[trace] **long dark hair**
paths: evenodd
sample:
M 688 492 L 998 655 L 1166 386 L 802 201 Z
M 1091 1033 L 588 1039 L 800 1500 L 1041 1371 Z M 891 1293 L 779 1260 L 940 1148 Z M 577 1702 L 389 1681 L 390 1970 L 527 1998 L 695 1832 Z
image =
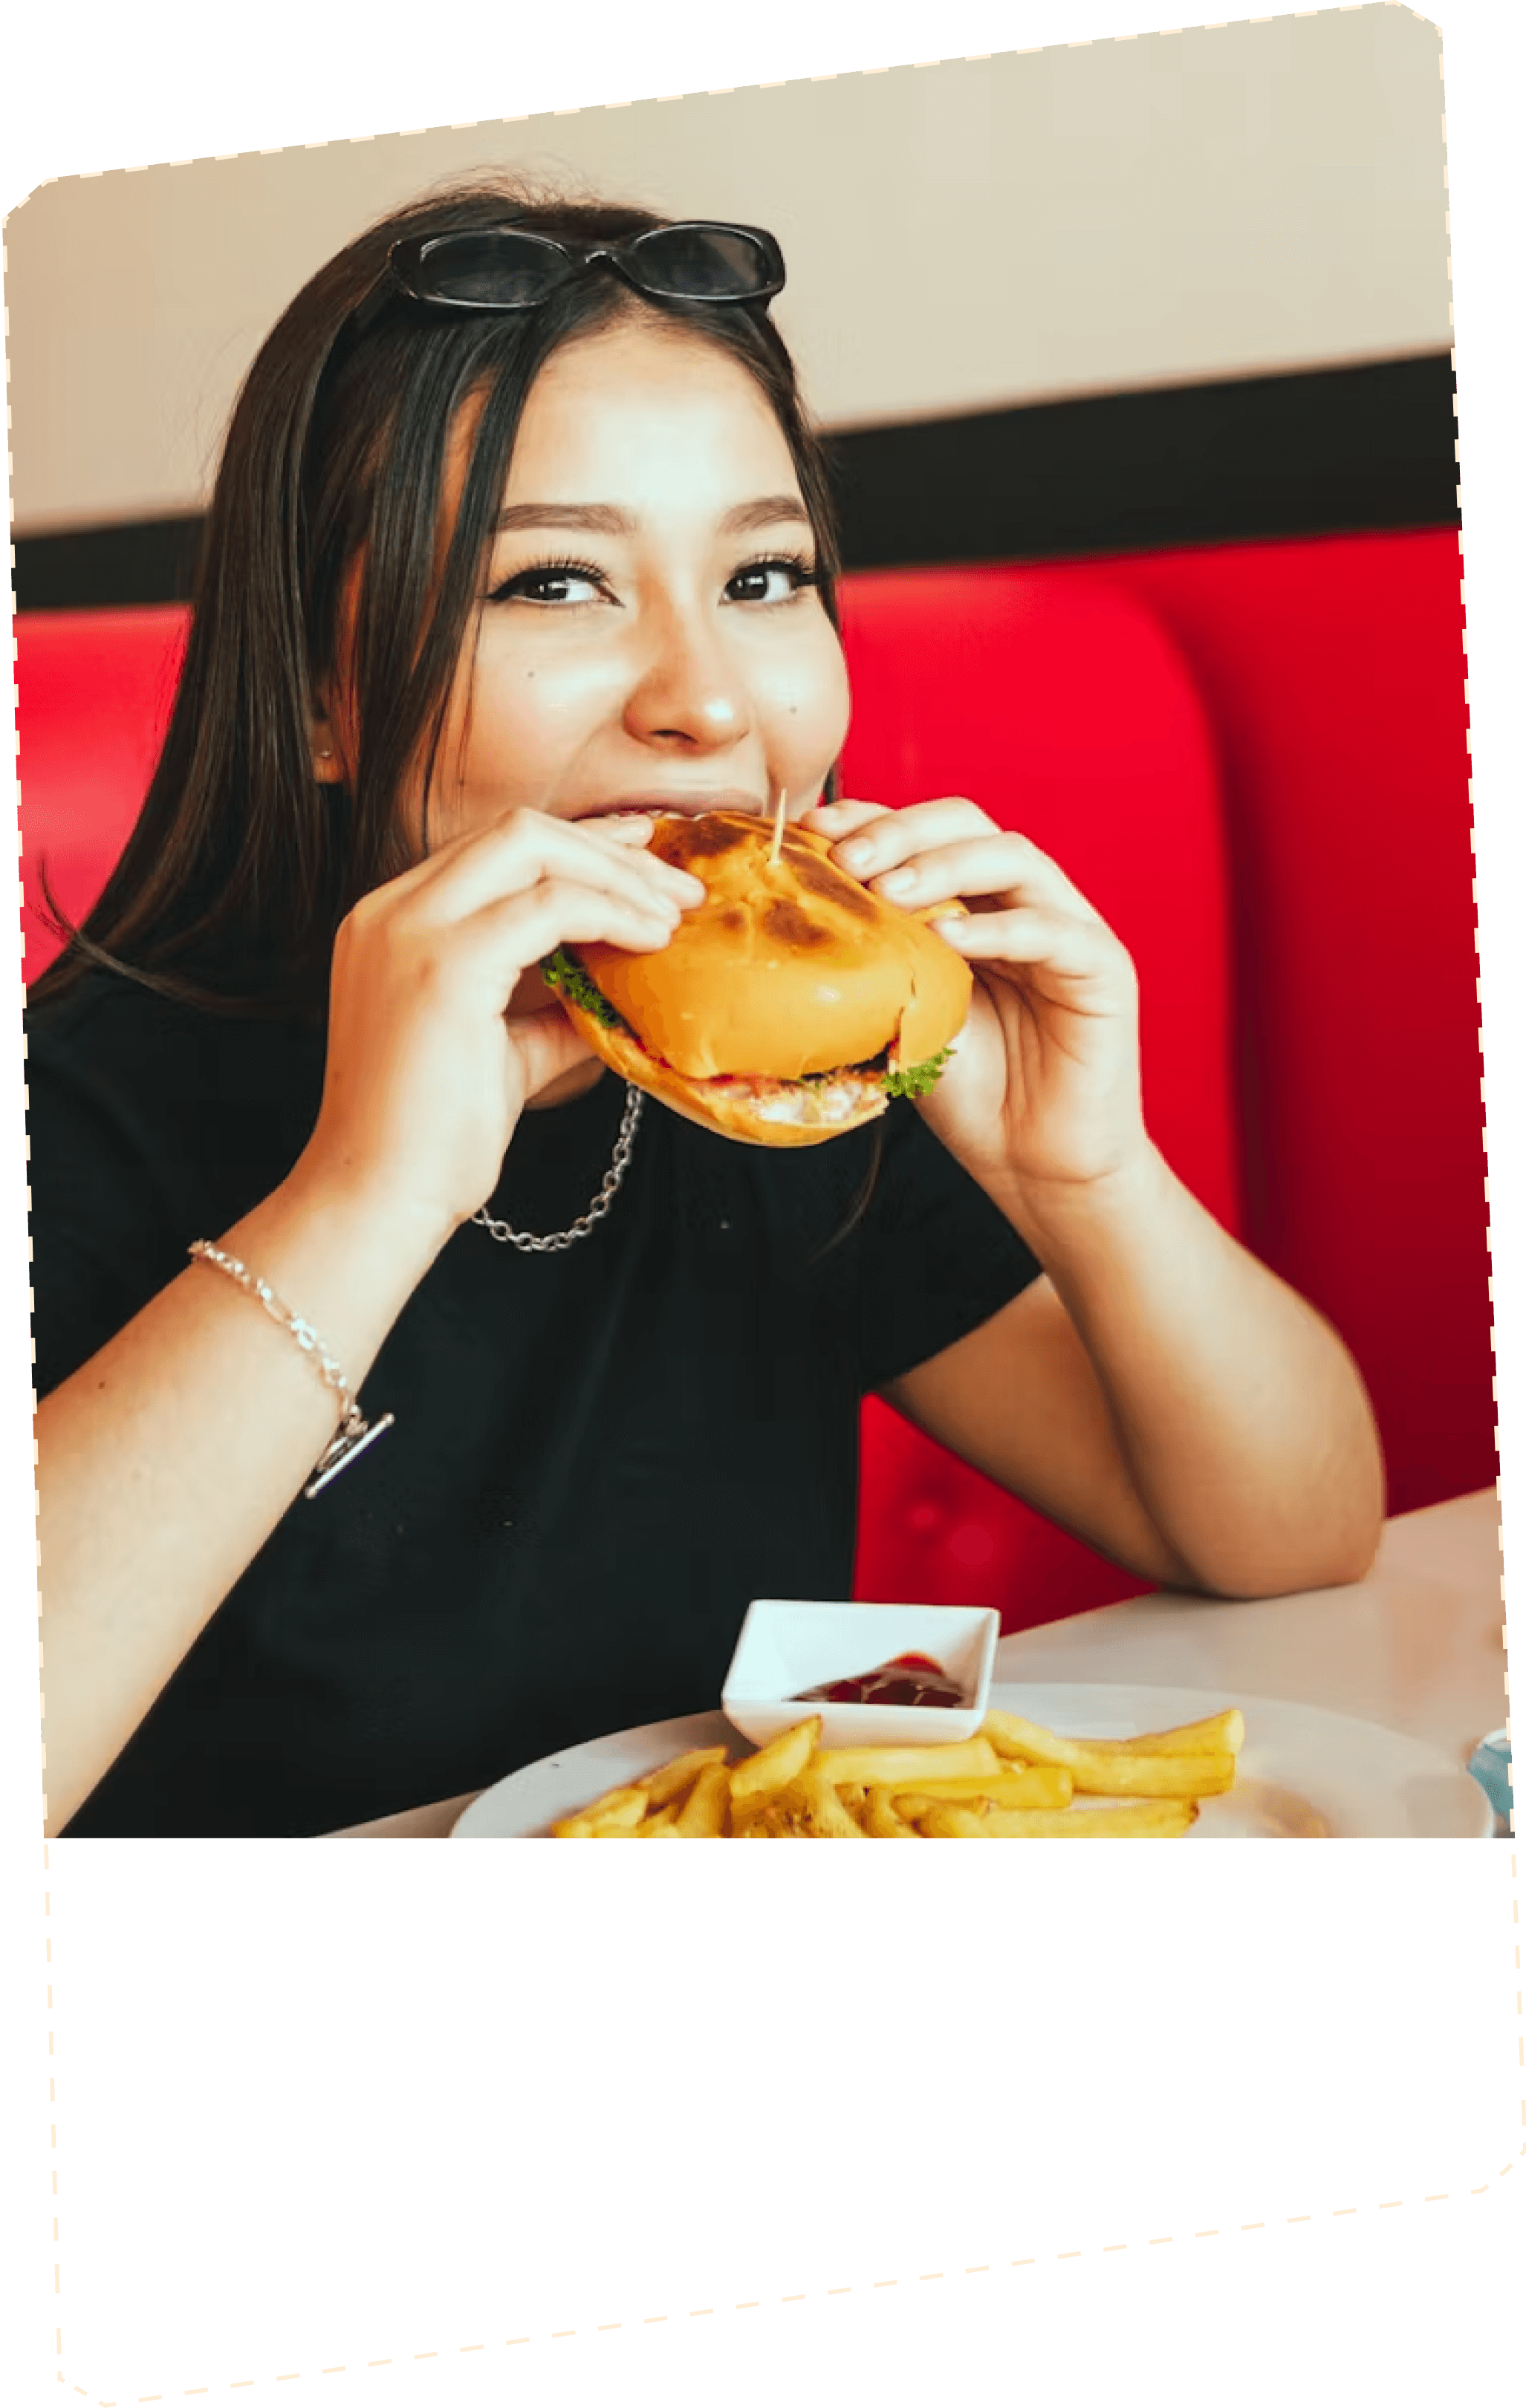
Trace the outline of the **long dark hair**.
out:
M 163 750 L 135 829 L 99 899 L 33 993 L 39 1000 L 72 984 L 90 965 L 107 965 L 174 997 L 224 1010 L 323 1012 L 337 925 L 359 896 L 410 865 L 399 801 L 410 772 L 434 769 L 453 676 L 480 606 L 482 576 L 525 403 L 540 368 L 563 343 L 646 310 L 685 326 L 743 365 L 766 395 L 786 440 L 813 527 L 825 605 L 835 624 L 836 537 L 825 458 L 806 418 L 789 355 L 765 311 L 753 306 L 646 300 L 607 271 L 577 277 L 532 311 L 501 315 L 430 310 L 398 296 L 357 335 L 352 322 L 399 239 L 505 221 L 570 241 L 620 239 L 666 222 L 640 208 L 549 195 L 514 180 L 479 179 L 442 188 L 374 224 L 319 272 L 292 302 L 255 358 L 232 415 L 204 535 L 186 651 Z M 334 673 L 344 583 L 358 569 L 352 698 L 359 751 L 344 784 L 320 783 L 312 769 L 312 731 L 320 695 Z M 482 403 L 444 567 L 436 553 L 448 437 L 468 395 Z

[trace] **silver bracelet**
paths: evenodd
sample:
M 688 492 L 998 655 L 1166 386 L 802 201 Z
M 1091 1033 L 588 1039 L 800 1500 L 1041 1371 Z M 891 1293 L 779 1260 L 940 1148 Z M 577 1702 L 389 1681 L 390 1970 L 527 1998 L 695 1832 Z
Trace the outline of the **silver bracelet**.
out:
M 189 1247 L 189 1254 L 217 1268 L 259 1303 L 268 1316 L 293 1339 L 301 1351 L 311 1357 L 324 1382 L 338 1399 L 341 1416 L 338 1430 L 319 1459 L 303 1494 L 313 1499 L 346 1465 L 395 1423 L 390 1412 L 373 1425 L 368 1424 L 340 1369 L 327 1352 L 312 1325 L 289 1308 L 266 1281 L 252 1273 L 240 1260 L 208 1241 L 196 1240 Z

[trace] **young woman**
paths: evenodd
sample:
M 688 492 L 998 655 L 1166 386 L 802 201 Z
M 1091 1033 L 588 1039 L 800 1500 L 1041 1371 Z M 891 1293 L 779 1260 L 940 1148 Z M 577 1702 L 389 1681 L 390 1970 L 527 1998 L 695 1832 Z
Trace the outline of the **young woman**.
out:
M 80 1834 L 309 1834 L 474 1788 L 560 1744 L 713 1703 L 748 1598 L 849 1593 L 859 1397 L 870 1390 L 1146 1578 L 1239 1596 L 1351 1580 L 1370 1563 L 1382 1514 L 1380 1455 L 1359 1379 L 1332 1330 L 1225 1235 L 1173 1179 L 1141 1124 L 1134 982 L 1125 952 L 1054 864 L 970 800 L 824 803 L 849 717 L 825 477 L 768 304 L 784 268 L 770 236 L 472 186 L 373 227 L 300 293 L 257 358 L 230 425 L 170 733 L 137 828 L 98 906 L 35 996 L 28 1025 L 47 1776 L 50 1827 Z M 624 1092 L 572 1034 L 536 967 L 562 941 L 661 948 L 699 890 L 649 852 L 653 812 L 767 808 L 780 786 L 848 868 L 900 902 L 970 906 L 948 931 L 977 974 L 967 1036 L 932 1096 L 866 1132 L 785 1154 L 730 1144 Z

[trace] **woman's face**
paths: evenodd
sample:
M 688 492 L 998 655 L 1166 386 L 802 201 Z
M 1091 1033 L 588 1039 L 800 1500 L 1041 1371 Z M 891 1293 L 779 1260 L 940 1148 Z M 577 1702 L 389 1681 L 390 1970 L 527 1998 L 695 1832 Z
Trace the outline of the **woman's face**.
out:
M 744 368 L 701 339 L 634 322 L 569 345 L 553 355 L 531 391 L 514 449 L 500 526 L 489 556 L 480 631 L 457 678 L 429 807 L 430 843 L 472 831 L 517 806 L 575 819 L 636 808 L 770 810 L 782 786 L 793 818 L 816 802 L 847 728 L 849 702 L 842 650 L 813 585 L 815 544 L 786 442 L 764 395 Z M 470 423 L 458 429 L 453 473 L 462 475 Z

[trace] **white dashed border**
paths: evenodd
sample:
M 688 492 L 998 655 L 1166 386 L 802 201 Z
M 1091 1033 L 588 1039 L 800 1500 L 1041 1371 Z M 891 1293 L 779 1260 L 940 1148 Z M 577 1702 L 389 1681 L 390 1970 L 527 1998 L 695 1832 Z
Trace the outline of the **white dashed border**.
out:
M 1164 41 L 1188 34 L 1223 34 L 1257 24 L 1296 24 L 1300 17 L 1353 17 L 1373 0 L 1346 0 L 1346 7 L 1311 7 L 1269 13 L 1264 17 L 1228 17 L 1209 24 L 1163 24 L 1124 34 L 1089 34 L 1077 41 L 1029 41 L 1002 50 L 967 50 L 958 58 L 904 58 L 883 67 L 831 67 L 819 75 L 762 75 L 755 84 L 707 84 L 698 92 L 644 92 L 634 101 L 574 101 L 555 108 L 530 108 L 509 118 L 464 118 L 455 125 L 392 125 L 380 135 L 324 135 L 313 142 L 274 142 L 241 151 L 206 151 L 193 159 L 140 159 L 130 166 L 83 166 L 63 176 L 46 176 L 0 220 L 2 227 L 50 183 L 86 183 L 102 176 L 147 176 L 151 168 L 213 166 L 232 159 L 281 159 L 312 150 L 357 150 L 367 142 L 410 142 L 421 135 L 467 135 L 505 125 L 534 125 L 625 108 L 663 108 L 675 101 L 723 100 L 735 92 L 784 92 L 809 84 L 863 83 L 869 75 L 935 75 L 939 67 L 980 67 L 986 59 L 1031 57 L 1046 50 L 1097 50 L 1106 45 L 1115 50 L 1128 41 Z
M 182 2399 L 210 2399 L 213 2384 L 186 2384 L 182 2391 L 139 2391 L 133 2401 L 100 2398 L 79 2383 L 74 2386 L 80 2399 L 96 2401 L 96 2408 L 161 2408 L 161 2404 Z M 1058 2267 L 1085 2257 L 1116 2257 L 1130 2248 L 1129 2242 L 1104 2242 L 1096 2249 L 1056 2249 L 1042 2256 L 1008 2259 L 1005 2270 L 1015 2273 L 1052 2263 Z M 539 2341 L 574 2341 L 587 2337 L 587 2326 L 569 2324 L 551 2333 L 512 2333 L 502 2343 L 505 2350 L 525 2350 Z M 453 2350 L 410 2350 L 414 2366 L 427 2358 L 468 2358 L 490 2349 L 487 2341 L 459 2341 Z M 1328 2214 L 1332 2221 L 1344 2215 L 1360 2215 L 1363 2208 L 1311 2208 L 1301 2215 L 1280 2216 L 1282 2228 L 1320 2223 Z M 408 2364 L 410 2356 L 406 2353 L 400 2358 L 367 2358 L 365 2367 L 345 2363 L 312 2370 L 320 2380 L 327 2374 L 350 2374 L 379 2367 Z M 659 2316 L 642 2316 L 640 2324 L 674 2324 L 699 2316 L 716 2316 L 716 2307 L 692 2307 L 688 2309 L 665 2309 Z M 869 2299 L 877 2290 L 899 2290 L 901 2275 L 885 2275 L 859 2287 L 859 2295 Z M 1410 2206 L 1444 2207 L 1452 2200 L 1449 2191 L 1427 2191 L 1420 2200 L 1410 2200 Z M 796 2307 L 801 2300 L 813 2299 L 813 2291 L 787 2290 L 780 2293 L 780 2307 Z M 1167 2249 L 1178 2239 L 1174 2232 L 1157 2232 L 1145 2241 L 1145 2249 Z M 1278 2220 L 1260 2219 L 1239 2225 L 1242 2234 L 1278 2229 Z M 243 2374 L 226 2386 L 231 2391 L 257 2391 L 261 2381 L 251 2374 Z M 852 2283 L 840 2283 L 820 2295 L 827 2300 L 848 2300 L 856 2290 Z M 1218 2225 L 1210 2225 L 1190 2236 L 1199 2243 L 1224 2240 Z M 914 2277 L 919 2283 L 944 2283 L 947 2269 L 938 2269 Z M 298 2384 L 303 2378 L 303 2369 L 266 2378 L 278 2384 Z M 623 2318 L 615 2324 L 597 2324 L 591 2333 L 624 2333 L 626 2328 Z M 1378 2199 L 1375 2214 L 1405 2206 L 1404 2199 Z M 758 2300 L 736 2300 L 731 2315 L 741 2315 L 764 2303 Z M 1481 2199 L 1493 2184 L 1478 2181 L 1468 2193 L 1468 2199 Z M 992 2272 L 992 2266 L 964 2266 L 968 2276 Z M 1514 2172 L 1514 2160 L 1500 2168 L 1500 2178 Z M 1521 2102 L 1521 2121 L 1526 2125 L 1526 2101 Z M 67 2378 L 61 2371 L 57 2382 L 67 2385 Z M 1526 2157 L 1526 2143 L 1523 2140 L 1520 2157 Z

